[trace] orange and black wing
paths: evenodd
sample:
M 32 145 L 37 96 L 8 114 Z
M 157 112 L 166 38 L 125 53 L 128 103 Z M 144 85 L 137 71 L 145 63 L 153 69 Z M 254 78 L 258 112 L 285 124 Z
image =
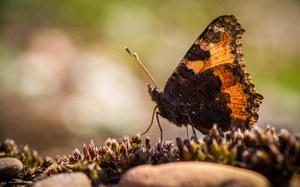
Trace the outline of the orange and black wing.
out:
M 215 19 L 196 40 L 183 58 L 179 65 L 171 76 L 166 85 L 164 91 L 164 96 L 169 100 L 171 104 L 181 116 L 182 120 L 173 119 L 169 119 L 176 124 L 181 126 L 180 121 L 193 125 L 197 129 L 205 133 L 215 124 L 224 130 L 239 128 L 243 130 L 251 128 L 258 118 L 258 109 L 263 97 L 257 93 L 249 75 L 246 71 L 242 49 L 241 38 L 244 30 L 233 15 L 229 16 L 222 16 Z

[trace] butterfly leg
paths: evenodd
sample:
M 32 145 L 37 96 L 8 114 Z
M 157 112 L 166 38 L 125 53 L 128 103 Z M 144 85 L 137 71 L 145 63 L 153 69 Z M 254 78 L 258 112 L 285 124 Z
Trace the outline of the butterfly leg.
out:
M 189 130 L 187 125 L 186 127 L 187 139 L 190 139 Z
M 192 121 L 190 116 L 187 114 L 191 113 L 187 111 L 189 110 L 184 110 L 185 112 L 185 114 L 189 120 L 189 124 L 192 124 Z M 198 142 L 198 139 L 195 129 L 193 125 L 191 125 L 192 127 L 193 132 L 194 136 Z M 187 130 L 187 138 L 190 139 L 189 137 L 188 126 L 186 126 Z
M 191 125 L 192 127 L 193 132 L 196 139 L 198 142 L 198 139 L 195 129 L 193 125 Z
M 159 106 L 155 106 L 152 114 L 151 121 L 150 125 L 148 126 L 147 130 L 140 134 L 142 135 L 146 134 L 150 129 L 153 123 L 154 118 L 154 114 L 155 114 L 158 107 Z
M 159 119 L 159 115 L 160 116 L 162 115 L 158 112 L 156 112 L 156 117 L 157 121 L 160 131 L 160 136 L 161 140 L 160 141 L 162 145 L 163 135 L 163 130 L 160 123 Z

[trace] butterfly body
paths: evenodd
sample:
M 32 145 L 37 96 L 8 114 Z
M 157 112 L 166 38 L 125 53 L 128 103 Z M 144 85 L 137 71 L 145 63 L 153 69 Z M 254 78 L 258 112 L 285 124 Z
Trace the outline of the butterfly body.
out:
M 244 31 L 234 16 L 222 16 L 215 19 L 196 40 L 183 58 L 174 72 L 169 79 L 163 91 L 160 90 L 156 87 L 149 86 L 149 90 L 152 100 L 156 102 L 158 109 L 160 115 L 178 126 L 183 126 L 191 125 L 206 135 L 215 123 L 219 128 L 225 131 L 239 128 L 243 130 L 250 129 L 257 120 L 258 116 L 257 111 L 263 97 L 257 93 L 249 75 L 246 71 L 242 52 L 241 37 Z

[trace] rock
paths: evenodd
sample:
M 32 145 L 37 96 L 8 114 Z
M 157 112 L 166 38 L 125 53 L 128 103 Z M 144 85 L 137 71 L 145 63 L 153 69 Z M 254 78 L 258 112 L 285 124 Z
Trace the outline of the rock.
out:
M 175 163 L 171 163 L 154 166 L 150 165 L 146 165 L 138 166 L 132 169 L 125 173 L 121 180 L 119 184 L 120 187 L 125 187 L 129 186 L 134 187 L 141 186 L 139 187 L 155 186 L 159 187 L 166 186 L 173 186 L 171 187 L 180 186 L 222 186 L 262 187 L 271 186 L 268 180 L 262 175 L 253 171 L 236 167 L 214 163 L 200 162 L 177 162 Z
M 40 181 L 36 182 L 33 186 L 34 187 L 64 187 L 68 186 L 77 187 L 91 187 L 91 183 L 89 179 L 84 173 L 80 172 L 76 172 L 74 173 L 65 173 L 54 175 Z
M 292 187 L 299 187 L 300 185 L 300 174 L 293 176 L 289 182 L 289 185 L 287 186 Z
M 23 168 L 23 165 L 21 161 L 15 158 L 11 158 L 7 157 L 8 158 L 0 158 L 0 181 L 8 180 L 12 178 L 18 174 Z

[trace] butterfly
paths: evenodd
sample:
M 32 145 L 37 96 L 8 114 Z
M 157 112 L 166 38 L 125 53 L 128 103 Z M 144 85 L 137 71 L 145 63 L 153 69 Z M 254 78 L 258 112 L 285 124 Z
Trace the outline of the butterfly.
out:
M 149 93 L 152 99 L 156 104 L 152 117 L 151 123 L 146 132 L 148 131 L 153 123 L 154 114 L 155 114 L 161 130 L 161 139 L 162 137 L 162 129 L 159 122 L 159 116 L 167 119 L 172 123 L 180 127 L 189 125 L 206 135 L 215 124 L 222 131 L 226 131 L 240 129 L 243 131 L 252 128 L 253 124 L 258 120 L 258 110 L 263 98 L 256 90 L 251 80 L 250 74 L 246 72 L 244 59 L 242 51 L 241 37 L 245 31 L 241 26 L 233 15 L 225 15 L 217 18 L 211 22 L 200 36 L 194 42 L 168 80 L 163 91 L 159 89 L 152 76 L 142 64 L 135 52 L 134 55 L 140 64 L 150 77 L 155 86 L 148 85 Z

